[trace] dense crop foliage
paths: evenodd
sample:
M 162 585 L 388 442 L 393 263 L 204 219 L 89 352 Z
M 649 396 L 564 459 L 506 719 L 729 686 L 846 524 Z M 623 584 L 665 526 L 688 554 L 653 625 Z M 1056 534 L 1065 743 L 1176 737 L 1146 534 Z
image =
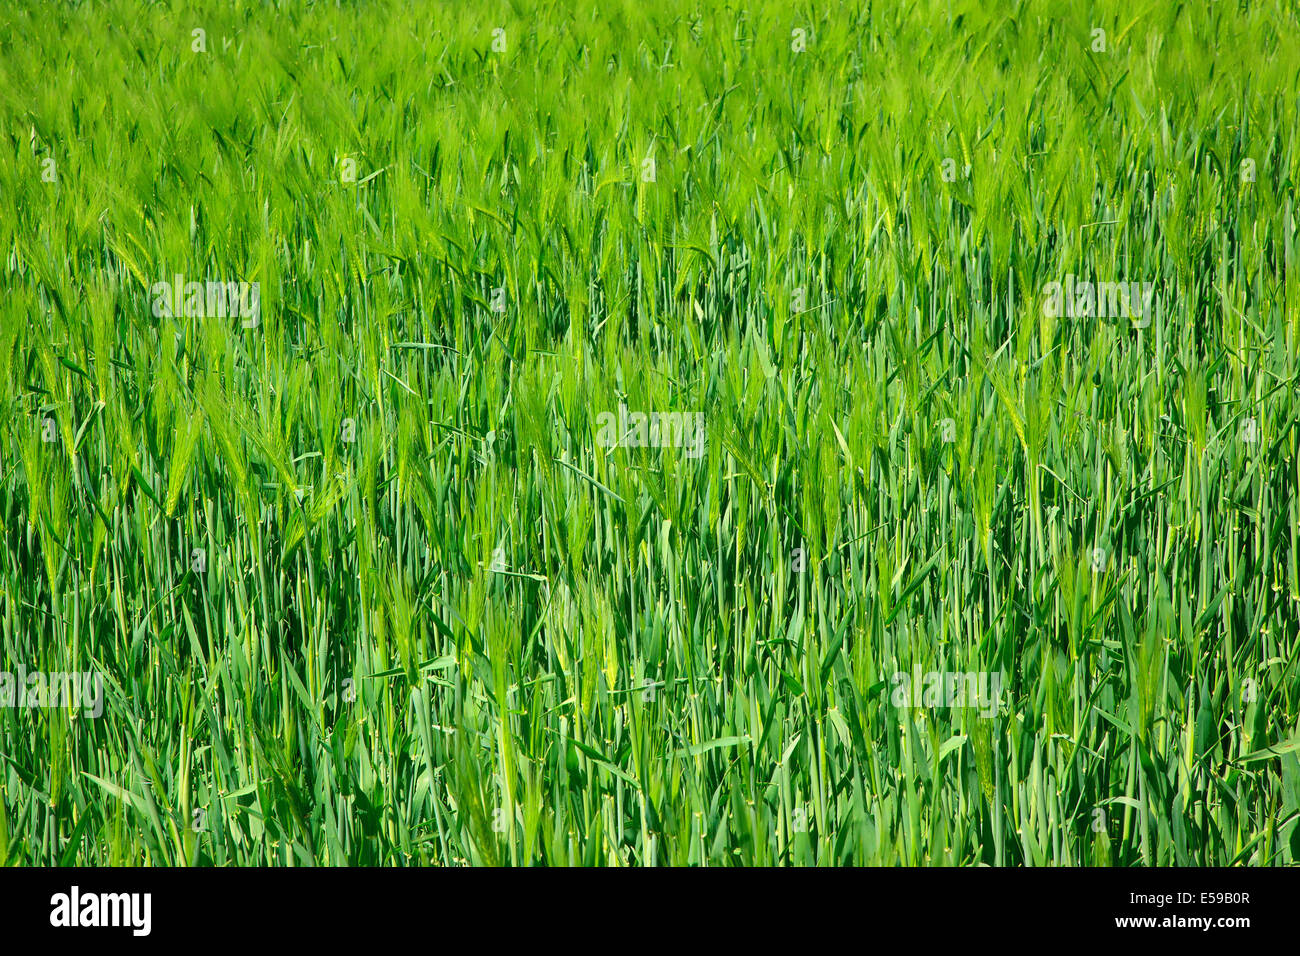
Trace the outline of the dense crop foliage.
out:
M 1292 4 L 1143 2 L 637 3 L 19 2 L 0 10 L 0 632 L 6 671 L 101 674 L 102 715 L 71 706 L 0 706 L 0 861 L 24 864 L 1279 864 L 1300 862 L 1300 619 L 1296 221 L 1300 23 Z M 598 441 L 598 415 L 626 409 L 703 415 L 703 451 Z M 1066 281 L 1150 284 L 1144 317 L 1045 314 L 1044 288 Z M 193 314 L 184 295 L 156 291 L 176 278 L 258 285 L 257 316 Z M 993 706 L 905 693 L 894 674 L 996 676 Z

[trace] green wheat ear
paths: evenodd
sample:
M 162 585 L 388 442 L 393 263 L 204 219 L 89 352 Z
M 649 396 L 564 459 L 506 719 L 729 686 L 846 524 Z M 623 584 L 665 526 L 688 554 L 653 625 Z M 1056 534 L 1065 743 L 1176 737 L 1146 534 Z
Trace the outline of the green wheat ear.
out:
M 188 413 L 182 412 L 177 414 L 176 430 L 168 466 L 167 490 L 164 510 L 168 516 L 174 515 L 176 506 L 184 489 L 186 479 L 203 432 L 204 416 L 200 411 L 194 410 Z
M 992 807 L 995 796 L 995 775 L 993 765 L 993 735 L 992 720 L 981 717 L 975 709 L 966 709 L 965 714 L 967 732 L 974 752 L 976 768 L 980 784 L 987 806 Z
M 1113 865 L 1111 849 L 1111 842 L 1105 829 L 1092 833 L 1092 865 L 1100 867 L 1108 867 Z

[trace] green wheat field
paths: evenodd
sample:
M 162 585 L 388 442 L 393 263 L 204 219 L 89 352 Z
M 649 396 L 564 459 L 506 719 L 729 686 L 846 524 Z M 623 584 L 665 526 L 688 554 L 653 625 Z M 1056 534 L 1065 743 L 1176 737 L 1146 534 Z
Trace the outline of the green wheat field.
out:
M 1300 475 L 1298 471 L 1300 11 L 1285 2 L 680 2 L 16 2 L 0 10 L 0 854 L 6 865 L 1204 866 L 1300 864 Z

